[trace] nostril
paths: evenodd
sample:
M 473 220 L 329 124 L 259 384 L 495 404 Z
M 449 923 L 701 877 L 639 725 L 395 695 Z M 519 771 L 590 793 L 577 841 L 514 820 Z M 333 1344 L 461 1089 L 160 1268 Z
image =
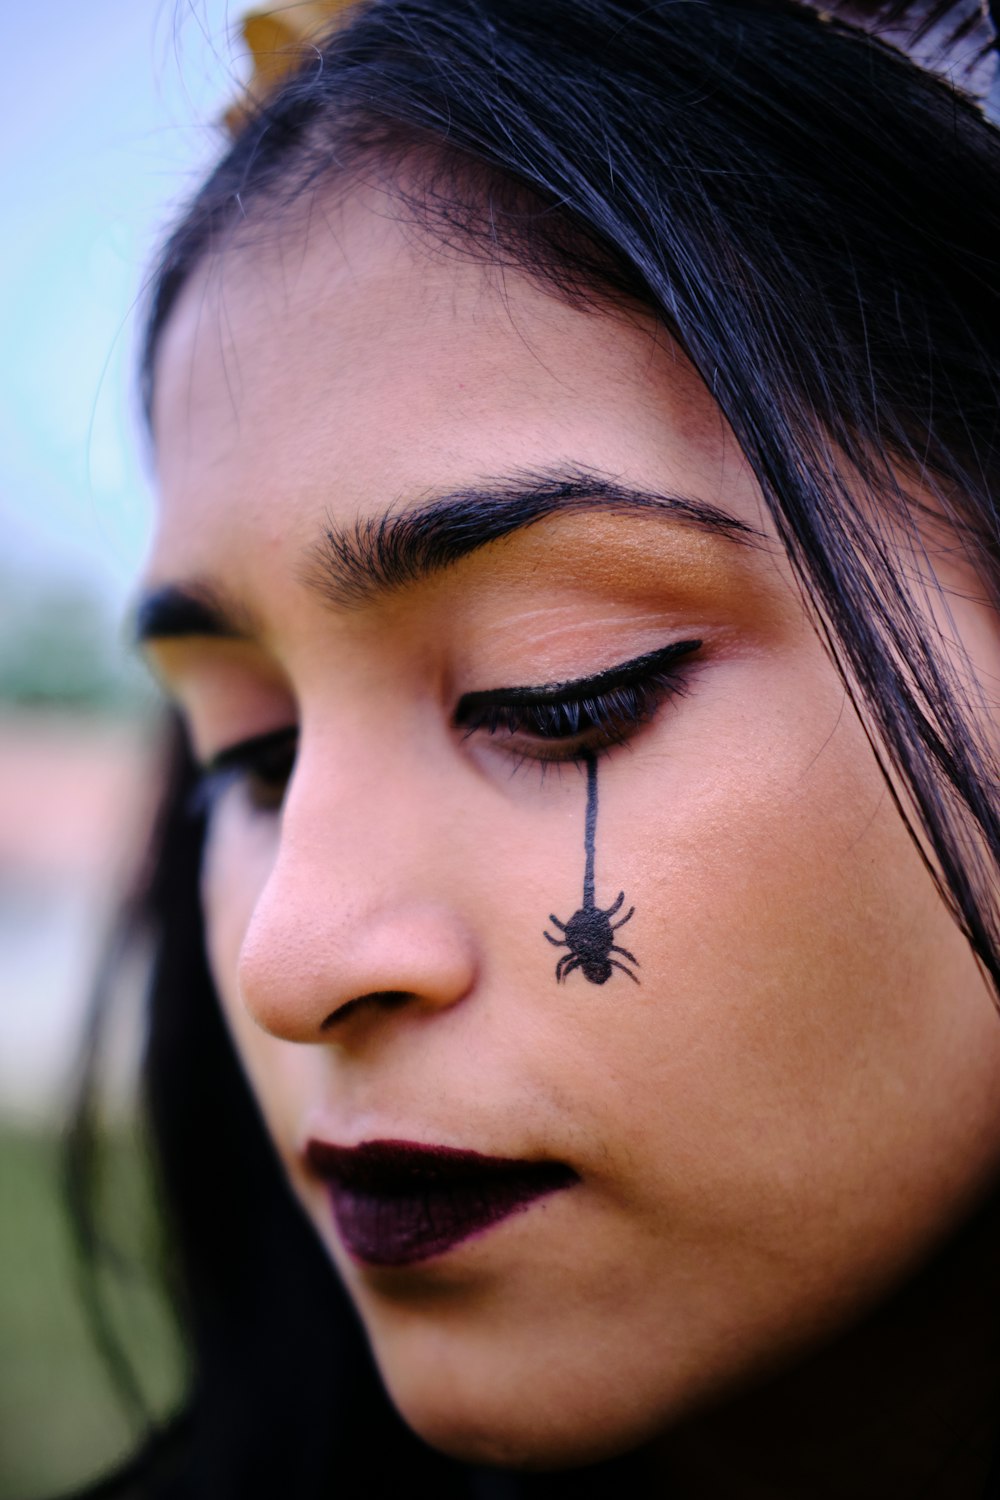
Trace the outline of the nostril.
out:
M 328 1014 L 321 1024 L 321 1030 L 326 1031 L 337 1025 L 363 1008 L 373 1007 L 385 1010 L 394 1010 L 416 998 L 410 991 L 385 990 L 372 992 L 353 998 L 345 1002 Z

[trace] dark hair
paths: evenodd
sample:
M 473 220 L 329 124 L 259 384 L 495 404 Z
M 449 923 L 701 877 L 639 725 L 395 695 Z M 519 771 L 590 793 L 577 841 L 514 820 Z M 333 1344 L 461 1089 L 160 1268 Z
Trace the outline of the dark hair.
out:
M 920 609 L 920 584 L 898 560 L 909 547 L 919 574 L 943 536 L 973 564 L 989 602 L 1000 603 L 1000 533 L 992 499 L 998 480 L 1000 304 L 994 258 L 1000 238 L 1000 134 L 965 100 L 891 50 L 798 5 L 775 0 L 376 0 L 358 10 L 246 125 L 179 223 L 153 280 L 142 376 L 149 410 L 158 342 L 182 289 L 197 269 L 232 245 L 277 230 L 317 192 L 345 191 L 371 173 L 396 185 L 401 209 L 455 251 L 528 272 L 558 295 L 598 307 L 639 307 L 653 314 L 686 350 L 751 464 L 817 623 L 859 706 L 896 798 L 940 888 L 995 989 L 1000 988 L 997 769 L 977 712 Z M 157 937 L 147 1069 L 151 1113 L 195 1364 L 182 1494 L 325 1496 L 362 1451 L 386 1473 L 363 1472 L 367 1494 L 394 1494 L 420 1470 L 441 1495 L 464 1492 L 468 1471 L 430 1453 L 392 1414 L 346 1300 L 284 1184 L 218 1014 L 203 950 L 197 887 L 201 828 L 182 808 L 191 771 L 182 749 L 145 914 Z

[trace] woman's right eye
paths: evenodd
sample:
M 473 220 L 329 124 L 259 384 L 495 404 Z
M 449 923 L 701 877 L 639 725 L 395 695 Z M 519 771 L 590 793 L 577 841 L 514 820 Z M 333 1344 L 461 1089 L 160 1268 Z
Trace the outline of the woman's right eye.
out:
M 224 792 L 233 787 L 240 787 L 253 811 L 269 813 L 280 811 L 294 766 L 298 740 L 298 727 L 291 726 L 239 742 L 215 755 L 201 771 L 196 788 L 195 799 L 197 810 L 211 813 Z

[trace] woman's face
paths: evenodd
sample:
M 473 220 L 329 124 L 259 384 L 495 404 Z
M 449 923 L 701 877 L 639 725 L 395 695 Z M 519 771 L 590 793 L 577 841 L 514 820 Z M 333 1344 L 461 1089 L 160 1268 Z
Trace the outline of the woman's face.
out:
M 228 1022 L 293 1188 L 359 1308 L 389 1388 L 404 1415 L 433 1444 L 481 1460 L 562 1464 L 636 1446 L 688 1411 L 819 1339 L 875 1301 L 960 1220 L 994 1176 L 1000 1154 L 1000 1030 L 985 987 L 911 843 L 841 682 L 807 616 L 746 464 L 707 394 L 668 339 L 640 322 L 567 306 L 515 273 L 490 271 L 430 246 L 384 202 L 357 197 L 264 248 L 239 250 L 195 276 L 170 322 L 158 366 L 155 425 L 164 504 L 147 584 L 158 593 L 144 615 L 157 665 L 187 716 L 197 756 L 216 765 L 203 889 L 211 964 Z M 996 640 L 959 603 L 986 667 L 1000 671 Z

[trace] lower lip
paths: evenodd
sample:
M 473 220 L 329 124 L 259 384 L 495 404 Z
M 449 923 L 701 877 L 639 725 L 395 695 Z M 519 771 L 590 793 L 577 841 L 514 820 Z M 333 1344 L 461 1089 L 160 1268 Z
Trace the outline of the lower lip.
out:
M 434 1150 L 389 1142 L 380 1144 L 379 1171 L 370 1173 L 355 1161 L 344 1171 L 334 1164 L 318 1142 L 310 1149 L 311 1164 L 330 1178 L 329 1190 L 337 1229 L 349 1253 L 359 1262 L 378 1267 L 405 1267 L 442 1255 L 468 1239 L 482 1234 L 541 1199 L 580 1180 L 570 1168 L 554 1163 L 506 1162 L 440 1147 Z

